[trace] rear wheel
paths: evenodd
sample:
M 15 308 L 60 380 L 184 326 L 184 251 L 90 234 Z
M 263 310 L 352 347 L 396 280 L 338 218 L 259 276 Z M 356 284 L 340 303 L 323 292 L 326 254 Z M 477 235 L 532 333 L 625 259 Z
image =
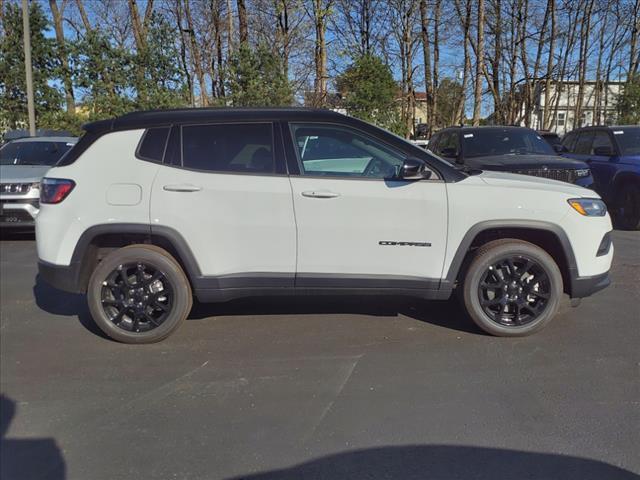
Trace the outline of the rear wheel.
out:
M 622 187 L 619 195 L 617 216 L 616 220 L 620 228 L 627 230 L 640 230 L 640 186 L 628 183 Z
M 469 315 L 478 326 L 490 334 L 498 336 L 522 336 L 530 334 L 543 328 L 557 313 L 563 290 L 562 277 L 559 269 L 552 257 L 539 247 L 530 243 L 514 239 L 506 239 L 490 242 L 479 249 L 467 272 L 463 288 L 464 305 Z
M 116 250 L 103 259 L 91 276 L 87 291 L 88 304 L 93 318 L 100 329 L 111 338 L 126 343 L 152 343 L 162 340 L 170 335 L 189 314 L 192 304 L 192 295 L 189 283 L 180 265 L 163 249 L 148 245 L 133 245 Z

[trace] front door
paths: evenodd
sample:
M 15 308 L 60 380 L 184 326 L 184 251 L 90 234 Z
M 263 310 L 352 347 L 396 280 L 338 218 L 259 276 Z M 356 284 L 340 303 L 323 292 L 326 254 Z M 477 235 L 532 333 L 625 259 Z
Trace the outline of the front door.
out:
M 333 124 L 311 123 L 293 123 L 289 127 L 300 168 L 300 175 L 290 176 L 297 225 L 298 245 L 296 285 L 314 287 L 383 287 L 434 288 L 441 276 L 445 251 L 447 220 L 446 184 L 435 176 L 430 180 L 404 181 L 393 178 L 405 158 L 402 153 L 356 129 Z

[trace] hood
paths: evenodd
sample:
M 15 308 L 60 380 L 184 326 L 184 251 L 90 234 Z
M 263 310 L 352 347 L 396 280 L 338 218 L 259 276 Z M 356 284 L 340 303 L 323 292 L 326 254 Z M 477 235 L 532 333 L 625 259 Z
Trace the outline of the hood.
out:
M 0 183 L 32 183 L 39 182 L 46 173 L 52 167 L 48 165 L 0 165 Z
M 489 156 L 465 158 L 465 164 L 471 167 L 486 170 L 509 171 L 524 169 L 537 169 L 545 167 L 552 169 L 584 169 L 589 168 L 585 162 L 578 160 L 562 157 L 558 155 L 497 155 L 495 156 Z
M 592 190 L 564 182 L 538 177 L 503 172 L 489 171 L 485 171 L 480 174 L 475 176 L 481 179 L 486 183 L 493 186 L 500 186 L 533 190 L 550 191 L 567 194 L 568 196 L 577 197 L 600 198 L 598 194 Z

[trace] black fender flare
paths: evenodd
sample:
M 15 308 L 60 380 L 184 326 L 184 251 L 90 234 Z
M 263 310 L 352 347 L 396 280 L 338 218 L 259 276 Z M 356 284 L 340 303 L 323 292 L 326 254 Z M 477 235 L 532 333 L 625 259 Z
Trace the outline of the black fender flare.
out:
M 466 233 L 457 248 L 446 275 L 442 280 L 441 284 L 441 288 L 453 288 L 463 265 L 465 259 L 474 239 L 480 234 L 485 231 L 500 229 L 520 229 L 536 231 L 542 231 L 552 233 L 558 240 L 561 246 L 567 262 L 568 271 L 566 277 L 570 280 L 566 288 L 570 295 L 574 292 L 575 281 L 578 276 L 578 271 L 573 248 L 566 233 L 559 225 L 549 222 L 530 220 L 489 220 L 474 224 Z

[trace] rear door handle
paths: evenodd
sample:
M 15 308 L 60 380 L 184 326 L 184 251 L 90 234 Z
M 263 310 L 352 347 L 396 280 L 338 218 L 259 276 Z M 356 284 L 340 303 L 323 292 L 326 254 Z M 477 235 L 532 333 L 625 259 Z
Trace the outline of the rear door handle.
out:
M 333 192 L 324 190 L 314 190 L 312 191 L 306 191 L 302 192 L 302 196 L 314 198 L 334 198 L 339 197 L 340 194 L 338 193 Z
M 162 188 L 166 191 L 177 192 L 196 192 L 202 190 L 202 188 L 198 186 L 189 184 L 176 184 L 172 185 L 166 185 Z

